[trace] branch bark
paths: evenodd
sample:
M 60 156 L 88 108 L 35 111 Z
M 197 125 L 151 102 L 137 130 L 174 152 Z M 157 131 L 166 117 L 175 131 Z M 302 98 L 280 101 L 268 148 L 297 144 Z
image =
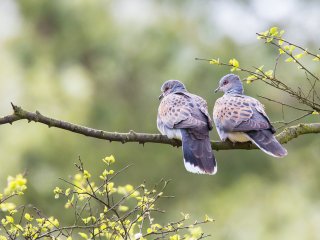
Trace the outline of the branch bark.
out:
M 125 143 L 130 142 L 136 142 L 140 144 L 153 143 L 168 144 L 177 147 L 181 146 L 181 141 L 174 139 L 170 139 L 163 135 L 159 134 L 137 133 L 131 130 L 127 133 L 109 132 L 97 129 L 90 128 L 83 126 L 52 118 L 42 115 L 38 110 L 34 113 L 25 110 L 11 103 L 14 113 L 0 118 L 0 125 L 5 124 L 12 124 L 13 122 L 25 119 L 29 122 L 36 122 L 44 124 L 50 127 L 54 127 L 94 138 L 107 140 L 111 142 L 114 141 Z M 320 123 L 311 123 L 307 124 L 300 124 L 286 128 L 276 136 L 280 143 L 285 144 L 301 135 L 315 133 L 320 133 Z M 258 148 L 255 145 L 249 142 L 245 143 L 238 143 L 234 144 L 230 142 L 211 141 L 212 149 L 217 150 L 244 149 L 250 150 Z

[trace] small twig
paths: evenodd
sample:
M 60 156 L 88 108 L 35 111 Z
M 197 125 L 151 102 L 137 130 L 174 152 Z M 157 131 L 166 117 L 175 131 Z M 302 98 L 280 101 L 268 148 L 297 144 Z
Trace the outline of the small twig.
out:
M 283 128 L 288 125 L 292 123 L 302 119 L 312 114 L 313 113 L 305 113 L 307 114 L 303 114 L 303 115 L 296 118 L 288 122 L 283 121 L 273 122 L 274 123 L 280 123 L 284 124 L 284 125 L 277 128 L 275 129 L 277 130 Z
M 287 45 L 291 45 L 301 50 L 314 57 L 318 57 L 317 58 L 319 57 L 315 54 L 300 46 L 296 44 L 290 42 L 282 38 L 280 38 L 275 36 L 271 37 L 274 39 L 284 41 L 282 42 L 289 44 Z M 265 36 L 259 33 L 257 33 L 255 34 L 265 39 L 268 37 L 266 36 Z
M 305 70 L 309 74 L 315 79 L 318 81 L 320 81 L 320 79 L 308 69 L 290 52 L 285 49 L 281 46 L 272 41 L 269 43 L 271 44 L 279 49 L 280 49 L 293 59 L 295 63 L 297 63 L 301 68 L 301 69 Z
M 277 54 L 279 55 L 276 57 L 273 73 L 273 78 L 276 78 L 276 72 L 279 61 L 281 54 Z
M 312 114 L 312 111 L 310 110 L 300 108 L 284 103 L 283 103 L 279 101 L 275 100 L 259 95 L 257 96 L 266 100 L 280 104 L 283 106 L 288 106 L 286 107 L 292 108 L 297 110 L 306 112 L 310 113 L 311 112 Z

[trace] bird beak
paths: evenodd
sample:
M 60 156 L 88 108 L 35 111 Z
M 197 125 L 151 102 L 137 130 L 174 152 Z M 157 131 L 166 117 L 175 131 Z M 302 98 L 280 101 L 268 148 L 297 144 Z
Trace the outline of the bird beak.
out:
M 159 96 L 159 100 L 162 100 L 163 96 L 164 97 L 163 93 Z
M 220 89 L 220 87 L 219 87 L 213 91 L 215 92 L 213 93 L 217 93 Z

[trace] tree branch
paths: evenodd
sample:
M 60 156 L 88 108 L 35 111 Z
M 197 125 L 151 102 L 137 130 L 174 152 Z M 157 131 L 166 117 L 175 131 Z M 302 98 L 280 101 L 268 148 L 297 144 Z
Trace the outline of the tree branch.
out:
M 107 140 L 111 142 L 116 141 L 124 143 L 131 142 L 136 142 L 140 144 L 149 143 L 157 143 L 166 144 L 178 147 L 181 146 L 181 141 L 167 138 L 166 136 L 159 134 L 137 133 L 131 130 L 127 133 L 109 132 L 101 130 L 90 128 L 60 120 L 47 117 L 36 111 L 35 113 L 27 111 L 11 103 L 14 113 L 10 115 L 0 118 L 0 125 L 5 124 L 12 124 L 13 122 L 25 119 L 29 122 L 33 121 L 47 125 L 49 127 L 54 127 L 94 138 Z M 301 124 L 286 128 L 276 136 L 280 143 L 284 144 L 301 135 L 313 133 L 320 133 L 320 123 L 311 123 L 307 124 Z M 211 141 L 212 149 L 217 150 L 242 149 L 257 149 L 257 147 L 250 142 L 244 143 L 238 143 L 234 144 L 230 142 Z

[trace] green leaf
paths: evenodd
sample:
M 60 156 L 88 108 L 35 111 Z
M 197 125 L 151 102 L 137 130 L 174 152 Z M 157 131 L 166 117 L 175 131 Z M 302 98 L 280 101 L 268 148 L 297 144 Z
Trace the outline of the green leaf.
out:
M 263 70 L 264 66 L 265 65 L 262 65 L 256 69 L 255 73 L 259 73 Z
M 302 53 L 295 55 L 294 58 L 299 59 L 303 57 L 306 53 L 307 52 L 302 52 Z
M 277 36 L 278 34 L 278 27 L 273 27 L 269 29 L 269 32 L 271 36 Z
M 219 63 L 219 58 L 217 59 L 211 59 L 209 62 L 209 64 L 219 64 L 220 62 Z
M 212 222 L 215 221 L 206 214 L 205 217 L 205 222 Z
M 7 222 L 12 223 L 14 223 L 14 221 L 13 217 L 9 216 L 6 216 L 6 218 Z
M 266 37 L 269 33 L 269 31 L 263 31 L 265 32 L 262 32 L 259 34 Z
M 285 50 L 291 53 L 292 53 L 292 52 L 295 48 L 295 46 L 291 45 L 286 45 L 284 48 Z
M 251 75 L 246 78 L 246 83 L 249 84 L 254 80 L 258 79 L 257 78 L 255 75 Z
M 273 38 L 271 36 L 269 39 L 268 37 L 266 41 L 268 42 L 268 43 L 273 41 Z
M 320 55 L 316 55 L 318 56 L 312 59 L 314 61 L 320 61 Z
M 129 207 L 122 205 L 118 207 L 118 210 L 122 212 L 125 212 L 129 210 Z
M 89 179 L 91 176 L 91 174 L 86 170 L 84 170 L 83 173 L 83 175 L 85 179 Z
M 88 235 L 82 232 L 77 233 L 83 238 L 86 239 L 88 239 Z
M 111 156 L 108 156 L 103 159 L 102 158 L 103 162 L 104 162 L 108 165 L 113 164 L 115 161 L 115 159 L 113 155 L 109 155 Z
M 293 62 L 295 60 L 291 57 L 290 57 L 286 59 L 285 62 Z
M 168 239 L 173 240 L 180 240 L 181 239 L 179 235 L 177 234 L 174 235 L 169 237 L 171 238 Z
M 274 77 L 273 76 L 273 70 L 269 70 L 265 72 L 265 76 L 266 75 L 270 78 Z
M 239 66 L 239 64 L 238 60 L 237 60 L 234 58 L 229 60 L 229 64 L 236 68 L 240 67 Z
M 65 194 L 67 197 L 70 193 L 71 189 L 69 188 L 68 187 L 65 191 Z
M 29 213 L 26 213 L 24 216 L 27 221 L 32 221 L 33 219 Z

